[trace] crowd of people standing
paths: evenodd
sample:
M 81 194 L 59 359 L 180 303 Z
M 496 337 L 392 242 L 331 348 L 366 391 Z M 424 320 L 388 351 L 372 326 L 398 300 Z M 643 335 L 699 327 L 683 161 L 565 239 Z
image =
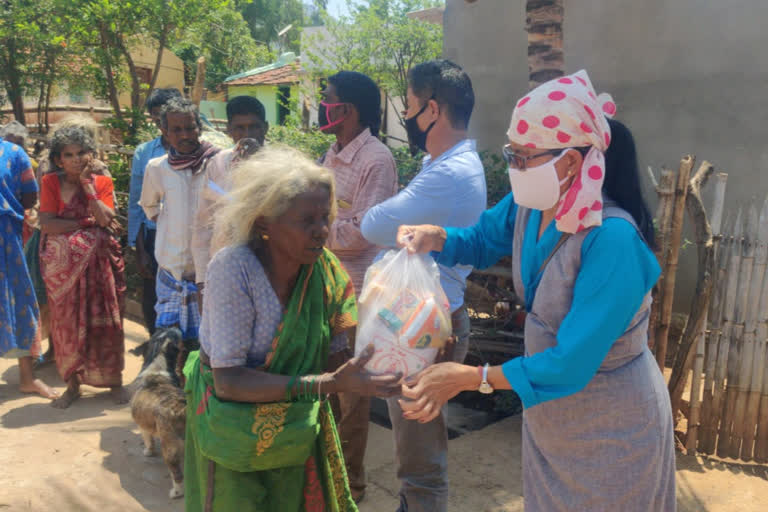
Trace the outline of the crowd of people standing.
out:
M 646 345 L 651 288 L 658 278 L 651 219 L 641 194 L 634 143 L 627 127 L 612 119 L 616 106 L 608 95 L 597 96 L 585 71 L 550 81 L 525 95 L 515 106 L 503 153 L 509 165 L 511 193 L 488 211 L 484 169 L 468 130 L 475 99 L 470 77 L 461 67 L 444 59 L 415 65 L 408 74 L 407 104 L 403 117 L 411 146 L 425 153 L 420 172 L 400 190 L 395 160 L 380 137 L 381 91 L 371 78 L 349 70 L 328 76 L 319 107 L 318 128 L 336 139 L 317 162 L 294 150 L 269 144 L 265 107 L 255 98 L 240 95 L 227 102 L 227 130 L 235 145 L 224 150 L 203 140 L 200 112 L 174 88 L 153 90 L 145 106 L 162 134 L 136 148 L 131 169 L 127 238 L 143 281 L 143 312 L 148 332 L 177 327 L 185 340 L 199 340 L 200 350 L 190 353 L 184 368 L 187 411 L 185 466 L 186 510 L 354 511 L 366 492 L 364 462 L 371 395 L 386 398 L 394 435 L 400 512 L 448 510 L 446 401 L 461 391 L 516 390 L 524 404 L 523 457 L 526 510 L 675 510 L 674 454 L 669 400 L 661 375 Z M 118 404 L 130 399 L 123 385 L 125 275 L 113 183 L 105 166 L 96 159 L 94 139 L 86 125 L 59 126 L 50 139 L 47 174 L 37 177 L 11 126 L 0 143 L 0 355 L 19 359 L 21 390 L 53 398 L 56 407 L 68 407 L 79 397 L 81 384 L 109 388 Z M 451 311 L 453 349 L 415 377 L 369 374 L 364 368 L 374 348 L 356 337 L 357 300 L 366 272 L 382 249 L 398 247 L 434 254 Z M 463 296 L 471 268 L 493 266 L 502 256 L 512 256 L 515 290 L 526 303 L 525 354 L 495 368 L 465 366 L 471 319 Z M 33 375 L 33 359 L 39 357 L 43 303 L 50 313 L 49 334 L 57 369 L 68 387 L 62 396 Z

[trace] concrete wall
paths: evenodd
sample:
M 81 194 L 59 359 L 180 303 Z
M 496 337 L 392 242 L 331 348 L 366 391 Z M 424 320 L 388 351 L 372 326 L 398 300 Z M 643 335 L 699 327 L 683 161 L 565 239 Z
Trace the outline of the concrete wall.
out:
M 447 0 L 444 18 L 444 57 L 453 60 L 467 71 L 472 81 L 476 99 L 475 107 L 470 124 L 470 131 L 483 149 L 500 149 L 505 142 L 505 134 L 516 99 L 527 91 L 528 74 L 527 69 L 527 36 L 525 30 L 524 0 L 481 0 L 471 5 L 462 0 Z
M 734 208 L 756 198 L 762 201 L 768 191 L 768 93 L 768 33 L 763 26 L 768 16 L 768 3 L 763 0 L 668 0 L 592 0 L 566 4 L 564 34 L 566 73 L 586 68 L 598 92 L 610 92 L 619 106 L 616 118 L 628 124 L 636 138 L 641 168 L 667 166 L 676 167 L 682 154 L 691 153 L 714 164 L 718 169 L 729 173 L 727 201 Z M 462 0 L 447 0 L 444 54 L 466 68 L 473 80 L 478 101 L 471 128 L 481 146 L 494 148 L 502 142 L 514 102 L 527 88 L 525 15 L 524 0 L 481 0 L 471 5 Z M 695 279 L 695 248 L 686 249 L 679 272 L 677 309 L 686 309 Z M 656 196 L 646 188 L 646 195 L 655 209 Z

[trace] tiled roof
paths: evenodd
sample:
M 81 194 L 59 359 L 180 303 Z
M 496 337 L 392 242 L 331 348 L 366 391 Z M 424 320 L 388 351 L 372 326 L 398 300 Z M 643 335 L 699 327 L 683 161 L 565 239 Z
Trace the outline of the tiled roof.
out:
M 293 63 L 274 69 L 267 70 L 263 72 L 246 76 L 230 81 L 225 82 L 225 86 L 242 85 L 277 85 L 298 83 L 300 80 L 300 68 L 298 64 Z

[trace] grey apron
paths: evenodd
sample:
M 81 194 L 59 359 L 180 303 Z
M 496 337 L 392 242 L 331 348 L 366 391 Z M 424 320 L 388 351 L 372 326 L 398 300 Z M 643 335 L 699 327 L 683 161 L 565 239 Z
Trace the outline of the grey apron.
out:
M 615 341 L 596 374 L 582 391 L 526 409 L 523 414 L 523 483 L 526 512 L 589 511 L 675 511 L 675 459 L 670 401 L 665 382 L 646 343 L 651 299 L 649 292 L 624 334 Z M 552 257 L 545 268 L 525 324 L 525 354 L 529 356 L 555 346 L 558 329 L 570 308 L 576 279 L 581 265 L 581 246 L 590 228 L 568 238 Z M 523 240 L 530 213 L 529 209 L 519 208 L 516 219 L 513 244 L 513 279 L 516 292 L 525 301 L 525 293 L 520 268 Z M 625 219 L 637 228 L 633 217 L 607 200 L 602 218 L 615 217 Z

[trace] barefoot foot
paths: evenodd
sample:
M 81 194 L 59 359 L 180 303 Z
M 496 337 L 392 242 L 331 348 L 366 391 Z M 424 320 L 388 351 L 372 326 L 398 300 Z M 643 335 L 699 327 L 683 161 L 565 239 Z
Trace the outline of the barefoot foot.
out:
M 35 393 L 45 398 L 52 399 L 60 398 L 60 394 L 55 390 L 39 379 L 35 379 L 29 383 L 21 384 L 19 388 L 22 393 Z
M 51 403 L 52 407 L 60 409 L 65 409 L 69 407 L 72 403 L 80 397 L 80 393 L 79 390 L 68 388 L 62 396 Z
M 115 404 L 125 404 L 129 402 L 131 398 L 131 394 L 126 387 L 120 386 L 111 388 L 110 394 Z

